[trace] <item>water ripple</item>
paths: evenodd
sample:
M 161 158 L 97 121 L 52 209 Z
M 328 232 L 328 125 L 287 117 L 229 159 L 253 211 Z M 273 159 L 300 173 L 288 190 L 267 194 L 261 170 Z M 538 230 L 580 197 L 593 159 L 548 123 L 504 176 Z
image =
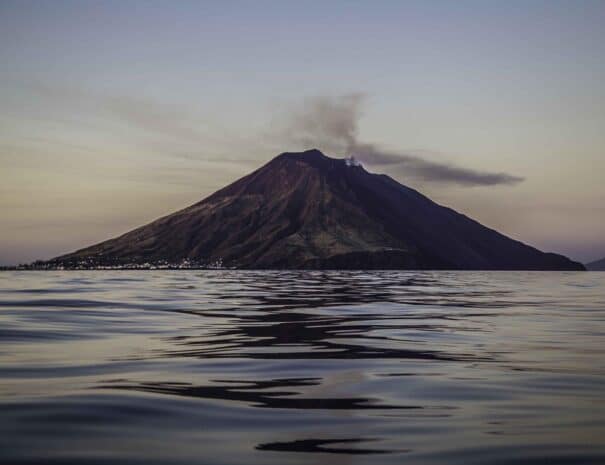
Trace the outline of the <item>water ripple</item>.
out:
M 605 305 L 605 273 L 411 272 L 384 271 L 366 272 L 292 271 L 172 271 L 1 272 L 0 276 L 0 463 L 12 464 L 253 464 L 486 464 L 605 463 Z

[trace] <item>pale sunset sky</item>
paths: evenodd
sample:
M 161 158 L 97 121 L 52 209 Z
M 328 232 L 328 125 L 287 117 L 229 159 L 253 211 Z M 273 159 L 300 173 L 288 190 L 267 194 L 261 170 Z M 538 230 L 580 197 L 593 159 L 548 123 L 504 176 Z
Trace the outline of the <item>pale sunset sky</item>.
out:
M 348 156 L 327 139 L 299 137 L 297 124 L 302 114 L 317 122 L 313 109 L 326 103 L 328 113 L 355 99 L 353 128 L 358 141 L 379 146 L 394 157 L 401 155 L 478 174 L 491 182 L 465 182 L 421 176 L 406 165 L 376 157 L 358 156 L 369 171 L 383 172 L 496 230 L 546 251 L 554 251 L 583 262 L 605 257 L 605 1 L 220 1 L 0 1 L 0 265 L 50 258 L 112 237 L 195 202 L 249 172 L 281 152 L 317 147 L 332 157 Z

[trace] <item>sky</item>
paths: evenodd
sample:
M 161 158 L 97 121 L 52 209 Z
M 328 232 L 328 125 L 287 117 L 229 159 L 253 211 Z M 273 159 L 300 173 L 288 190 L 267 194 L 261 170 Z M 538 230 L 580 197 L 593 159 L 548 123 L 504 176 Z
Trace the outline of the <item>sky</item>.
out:
M 113 237 L 197 201 L 283 152 L 318 147 L 331 156 L 343 157 L 354 152 L 369 171 L 386 173 L 436 200 L 520 241 L 585 262 L 605 257 L 605 1 L 305 1 L 57 1 L 0 0 L 0 265 L 46 259 Z

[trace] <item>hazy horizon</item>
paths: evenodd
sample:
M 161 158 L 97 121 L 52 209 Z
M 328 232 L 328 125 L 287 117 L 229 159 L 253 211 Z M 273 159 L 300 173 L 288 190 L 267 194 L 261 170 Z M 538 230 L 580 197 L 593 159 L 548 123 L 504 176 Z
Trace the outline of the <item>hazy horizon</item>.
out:
M 4 222 L 0 235 L 0 265 L 50 258 L 113 237 L 193 203 L 260 166 L 281 152 L 317 147 L 332 157 L 357 154 L 368 170 L 383 173 L 507 235 L 544 250 L 560 253 L 584 263 L 605 257 L 605 125 L 605 60 L 601 57 L 605 36 L 605 2 L 397 2 L 263 3 L 229 2 L 6 2 L 0 3 L 0 97 L 3 103 L 0 113 L 0 210 Z

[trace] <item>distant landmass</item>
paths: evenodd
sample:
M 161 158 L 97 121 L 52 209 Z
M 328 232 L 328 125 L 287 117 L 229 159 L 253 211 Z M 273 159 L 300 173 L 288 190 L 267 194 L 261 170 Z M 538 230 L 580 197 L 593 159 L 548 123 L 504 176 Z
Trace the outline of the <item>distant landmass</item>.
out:
M 299 153 L 283 153 L 255 171 L 193 205 L 115 238 L 45 262 L 36 262 L 39 267 L 89 268 L 110 267 L 122 268 L 153 267 L 226 267 L 256 269 L 458 269 L 491 270 L 584 270 L 584 266 L 561 255 L 543 252 L 505 236 L 451 209 L 437 204 L 418 192 L 395 181 L 387 175 L 370 173 L 352 159 L 333 159 L 315 149 Z
M 591 271 L 605 271 L 605 258 L 586 264 L 586 268 Z

